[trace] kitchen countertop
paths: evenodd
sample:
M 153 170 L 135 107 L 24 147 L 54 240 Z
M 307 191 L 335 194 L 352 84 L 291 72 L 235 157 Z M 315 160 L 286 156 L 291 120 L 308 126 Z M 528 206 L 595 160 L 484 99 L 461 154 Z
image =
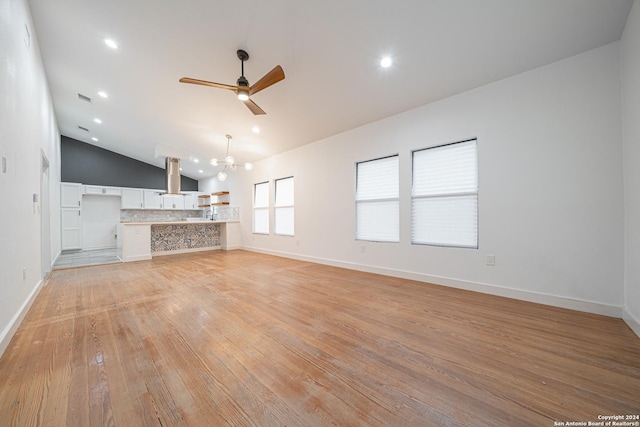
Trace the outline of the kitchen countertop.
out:
M 211 221 L 213 220 L 192 221 L 188 221 L 185 220 L 181 221 L 156 221 L 134 222 L 121 222 L 122 225 L 174 225 L 197 224 L 216 224 L 234 222 L 238 222 L 240 221 L 219 220 Z

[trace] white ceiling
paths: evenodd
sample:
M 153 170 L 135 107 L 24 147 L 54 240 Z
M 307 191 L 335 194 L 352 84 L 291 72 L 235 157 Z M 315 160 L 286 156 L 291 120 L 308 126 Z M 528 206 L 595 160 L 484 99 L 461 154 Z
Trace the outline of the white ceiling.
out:
M 396 114 L 620 39 L 633 0 L 201 0 L 177 1 L 162 0 L 108 1 L 66 0 L 29 0 L 61 134 L 164 168 L 164 159 L 154 157 L 159 145 L 182 156 L 183 174 L 198 179 L 216 174 L 208 159 L 225 157 L 226 134 L 232 134 L 231 152 L 239 162 L 254 161 Z M 245 64 L 245 75 L 252 84 L 279 63 L 286 73 L 286 79 L 251 97 L 268 115 L 255 116 L 229 91 L 177 82 L 183 76 L 234 85 L 240 74 L 239 48 L 245 49 L 251 57 Z M 378 63 L 384 54 L 394 58 L 393 66 L 383 70 Z M 118 41 L 120 48 L 113 51 L 103 43 L 105 36 Z M 92 105 L 78 99 L 78 92 L 93 99 Z M 109 93 L 108 100 L 97 96 L 100 89 Z M 192 156 L 201 160 L 198 166 L 189 160 Z M 259 135 L 252 132 L 253 125 L 261 128 Z M 102 124 L 93 123 L 95 116 L 104 120 Z

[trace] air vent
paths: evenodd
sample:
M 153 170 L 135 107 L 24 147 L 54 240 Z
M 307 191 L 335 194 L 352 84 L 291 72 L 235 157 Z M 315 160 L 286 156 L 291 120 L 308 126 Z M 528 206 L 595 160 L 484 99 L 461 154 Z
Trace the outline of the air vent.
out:
M 90 103 L 92 103 L 92 102 L 91 98 L 82 94 L 78 93 L 77 95 L 80 100 Z
M 86 128 L 81 126 L 78 126 L 79 129 L 85 131 L 85 132 L 89 132 L 89 129 Z

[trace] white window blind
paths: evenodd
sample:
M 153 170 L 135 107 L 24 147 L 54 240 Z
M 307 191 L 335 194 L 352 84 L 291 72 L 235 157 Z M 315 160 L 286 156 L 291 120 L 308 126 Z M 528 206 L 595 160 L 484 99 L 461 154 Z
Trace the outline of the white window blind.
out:
M 412 243 L 433 245 L 478 248 L 478 181 L 477 144 L 476 139 L 413 152 L 412 226 Z
M 281 235 L 294 236 L 294 180 L 292 176 L 287 178 L 279 179 L 275 180 L 275 207 L 274 211 L 275 227 L 275 234 Z
M 269 234 L 269 182 L 264 182 L 262 183 L 254 184 L 254 201 L 253 208 L 254 212 L 253 221 L 253 232 L 260 234 Z
M 398 155 L 362 162 L 356 164 L 356 240 L 362 240 L 388 242 L 399 242 L 399 164 Z

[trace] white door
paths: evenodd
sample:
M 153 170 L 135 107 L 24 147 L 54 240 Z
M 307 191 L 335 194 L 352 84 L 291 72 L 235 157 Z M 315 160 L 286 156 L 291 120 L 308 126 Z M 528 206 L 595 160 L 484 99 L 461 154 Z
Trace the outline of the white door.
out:
M 49 161 L 41 148 L 41 171 L 40 194 L 40 212 L 41 234 L 41 278 L 45 278 L 49 273 L 51 269 L 52 260 L 51 259 L 51 242 L 50 238 L 51 234 L 50 226 L 49 185 Z

